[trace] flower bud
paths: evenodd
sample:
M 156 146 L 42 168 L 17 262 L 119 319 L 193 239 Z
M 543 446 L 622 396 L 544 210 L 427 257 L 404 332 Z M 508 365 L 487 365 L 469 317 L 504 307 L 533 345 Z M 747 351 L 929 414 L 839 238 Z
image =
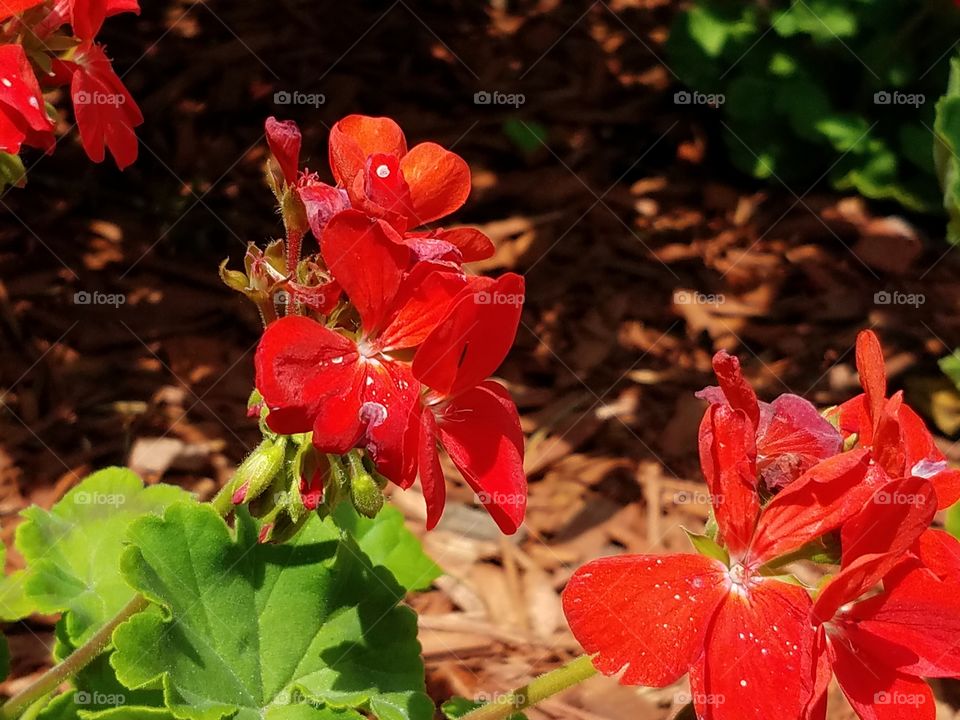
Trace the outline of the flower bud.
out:
M 281 438 L 276 441 L 265 439 L 241 464 L 236 471 L 233 482 L 234 491 L 233 498 L 234 505 L 249 502 L 256 498 L 267 488 L 282 469 L 285 453 L 285 439 Z
M 350 486 L 350 492 L 351 500 L 357 512 L 366 517 L 373 518 L 377 515 L 384 503 L 384 497 L 376 478 L 367 470 L 357 452 L 351 452 L 346 457 Z

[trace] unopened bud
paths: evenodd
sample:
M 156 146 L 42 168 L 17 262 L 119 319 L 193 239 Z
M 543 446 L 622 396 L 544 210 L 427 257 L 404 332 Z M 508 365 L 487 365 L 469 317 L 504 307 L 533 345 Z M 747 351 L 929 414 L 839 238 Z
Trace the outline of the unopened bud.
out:
M 249 502 L 259 496 L 265 488 L 269 486 L 282 468 L 285 455 L 285 440 L 282 438 L 276 441 L 266 439 L 243 461 L 235 473 L 233 503 L 238 504 Z
M 350 492 L 351 500 L 358 513 L 369 518 L 374 518 L 383 506 L 384 498 L 377 481 L 365 467 L 357 452 L 351 452 L 346 456 L 350 485 Z

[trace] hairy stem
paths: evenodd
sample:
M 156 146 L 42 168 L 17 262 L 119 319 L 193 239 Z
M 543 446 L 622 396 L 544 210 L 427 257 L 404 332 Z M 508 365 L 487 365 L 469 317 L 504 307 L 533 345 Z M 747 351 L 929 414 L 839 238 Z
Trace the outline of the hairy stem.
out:
M 51 668 L 35 681 L 0 705 L 0 720 L 13 720 L 19 717 L 26 718 L 30 707 L 54 691 L 64 682 L 75 675 L 110 646 L 114 630 L 125 621 L 148 607 L 149 601 L 138 593 L 112 618 L 104 625 L 85 643 L 60 662 Z M 209 503 L 223 518 L 232 510 L 231 495 L 232 482 L 228 482 Z
M 515 713 L 530 707 L 591 677 L 597 673 L 590 656 L 583 655 L 560 667 L 537 678 L 526 685 L 489 704 L 483 706 L 463 716 L 460 720 L 499 720 L 504 719 Z

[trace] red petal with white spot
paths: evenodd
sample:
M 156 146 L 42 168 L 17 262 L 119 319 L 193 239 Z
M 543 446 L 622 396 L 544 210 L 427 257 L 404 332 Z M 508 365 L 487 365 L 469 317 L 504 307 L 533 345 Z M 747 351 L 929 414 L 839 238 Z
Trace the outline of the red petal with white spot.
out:
M 331 130 L 329 140 L 329 161 L 335 180 L 339 185 L 348 189 L 352 188 L 355 178 L 364 170 L 367 158 L 371 155 L 377 153 L 389 154 L 399 158 L 406 154 L 406 141 L 402 131 L 394 120 L 383 117 L 373 117 L 358 115 L 350 115 L 337 122 Z
M 41 133 L 48 134 L 52 133 L 53 122 L 48 118 L 44 109 L 44 101 L 34 72 L 22 47 L 15 44 L 0 45 L 0 150 L 13 154 L 19 153 L 23 141 L 31 142 L 31 137 Z
M 585 565 L 574 573 L 562 595 L 563 610 L 573 633 L 588 654 L 597 654 L 593 661 L 600 672 L 610 675 L 623 671 L 622 684 L 662 687 L 670 684 L 686 673 L 702 654 L 710 620 L 729 589 L 727 570 L 722 563 L 699 555 L 676 554 L 672 555 L 626 555 L 599 559 Z
M 719 607 L 709 630 L 704 654 L 691 676 L 691 688 L 695 697 L 716 698 L 716 702 L 702 704 L 702 720 L 764 720 L 800 717 L 812 696 L 814 685 L 814 670 L 812 656 L 814 633 L 809 621 L 810 599 L 803 588 L 770 579 L 753 579 L 745 591 L 728 593 Z
M 440 442 L 500 529 L 507 534 L 514 534 L 523 521 L 527 497 L 526 478 L 523 469 L 524 442 L 516 406 L 505 389 L 496 382 L 488 381 L 457 396 L 444 407 L 438 425 Z
M 420 393 L 420 384 L 414 379 L 409 364 L 389 361 L 367 363 L 367 376 L 362 396 L 361 421 L 366 424 L 362 442 L 382 475 L 401 487 L 409 487 L 416 480 L 417 464 L 417 447 Z

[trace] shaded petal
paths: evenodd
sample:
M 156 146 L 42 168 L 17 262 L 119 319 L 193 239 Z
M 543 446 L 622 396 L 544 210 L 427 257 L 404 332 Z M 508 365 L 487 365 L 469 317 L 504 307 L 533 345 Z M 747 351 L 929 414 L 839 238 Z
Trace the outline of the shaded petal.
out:
M 415 145 L 400 161 L 400 170 L 409 188 L 412 215 L 409 218 L 409 228 L 425 224 L 454 212 L 462 206 L 470 193 L 471 179 L 469 167 L 462 158 L 434 143 L 428 142 Z
M 506 273 L 495 281 L 488 278 L 477 278 L 452 302 L 449 314 L 430 334 L 421 345 L 414 359 L 414 373 L 421 382 L 443 395 L 453 395 L 475 386 L 492 374 L 502 362 L 513 343 L 519 323 L 524 295 L 524 279 L 516 273 Z
M 418 464 L 419 476 L 427 510 L 426 527 L 429 531 L 436 526 L 442 515 L 445 503 L 446 491 L 444 475 L 441 468 L 437 445 L 437 425 L 432 410 L 424 409 L 420 414 L 418 452 Z
M 572 632 L 588 654 L 597 654 L 593 661 L 599 672 L 610 675 L 623 671 L 622 684 L 662 687 L 670 684 L 686 673 L 702 654 L 710 619 L 730 588 L 726 567 L 718 561 L 692 554 L 669 555 L 626 555 L 599 559 L 586 564 L 574 573 L 562 595 L 563 608 Z
M 452 460 L 502 531 L 507 534 L 513 534 L 523 522 L 527 497 L 526 478 L 523 469 L 524 442 L 516 406 L 503 387 L 492 381 L 488 381 L 461 394 L 447 404 L 439 421 L 439 440 Z
M 365 335 L 374 335 L 386 319 L 399 288 L 409 256 L 409 249 L 392 241 L 387 225 L 371 220 L 359 210 L 349 209 L 334 216 L 324 230 L 320 241 L 323 258 L 331 272 L 360 314 Z
M 318 181 L 306 184 L 298 188 L 298 193 L 306 211 L 308 224 L 314 236 L 319 242 L 328 223 L 336 214 L 350 207 L 349 199 L 342 189 Z
M 691 688 L 695 697 L 717 698 L 723 701 L 703 704 L 702 720 L 768 720 L 772 718 L 799 718 L 812 697 L 814 685 L 812 652 L 815 635 L 809 621 L 810 599 L 803 588 L 770 579 L 760 579 L 742 592 L 729 592 L 716 613 L 710 629 L 705 652 L 691 678 Z
M 866 330 L 859 333 L 856 342 L 856 364 L 866 399 L 866 408 L 874 428 L 883 413 L 886 400 L 886 373 L 883 352 L 876 334 L 870 330 Z
M 389 361 L 372 361 L 367 363 L 367 376 L 362 394 L 361 420 L 365 425 L 363 443 L 381 474 L 401 487 L 407 488 L 416 480 L 419 427 L 420 384 L 414 379 L 409 364 Z
M 775 489 L 784 487 L 815 465 L 818 461 L 834 456 L 841 450 L 842 440 L 838 431 L 816 409 L 810 402 L 795 395 L 785 394 L 775 399 L 770 405 L 761 404 L 761 418 L 757 439 L 758 466 L 761 478 L 768 488 Z
M 420 345 L 449 312 L 451 303 L 468 283 L 462 271 L 440 263 L 422 262 L 416 265 L 402 283 L 394 304 L 398 309 L 390 319 L 388 325 L 379 335 L 377 346 L 384 351 L 403 349 Z
M 773 498 L 761 514 L 756 534 L 750 550 L 751 563 L 763 563 L 792 550 L 798 549 L 806 543 L 834 530 L 859 511 L 880 485 L 890 480 L 877 466 L 871 466 L 868 451 L 854 450 L 830 458 L 819 463 Z
M 302 138 L 301 133 L 296 123 L 291 120 L 279 121 L 271 115 L 265 122 L 265 131 L 270 150 L 280 167 L 287 184 L 293 184 L 297 179 Z

